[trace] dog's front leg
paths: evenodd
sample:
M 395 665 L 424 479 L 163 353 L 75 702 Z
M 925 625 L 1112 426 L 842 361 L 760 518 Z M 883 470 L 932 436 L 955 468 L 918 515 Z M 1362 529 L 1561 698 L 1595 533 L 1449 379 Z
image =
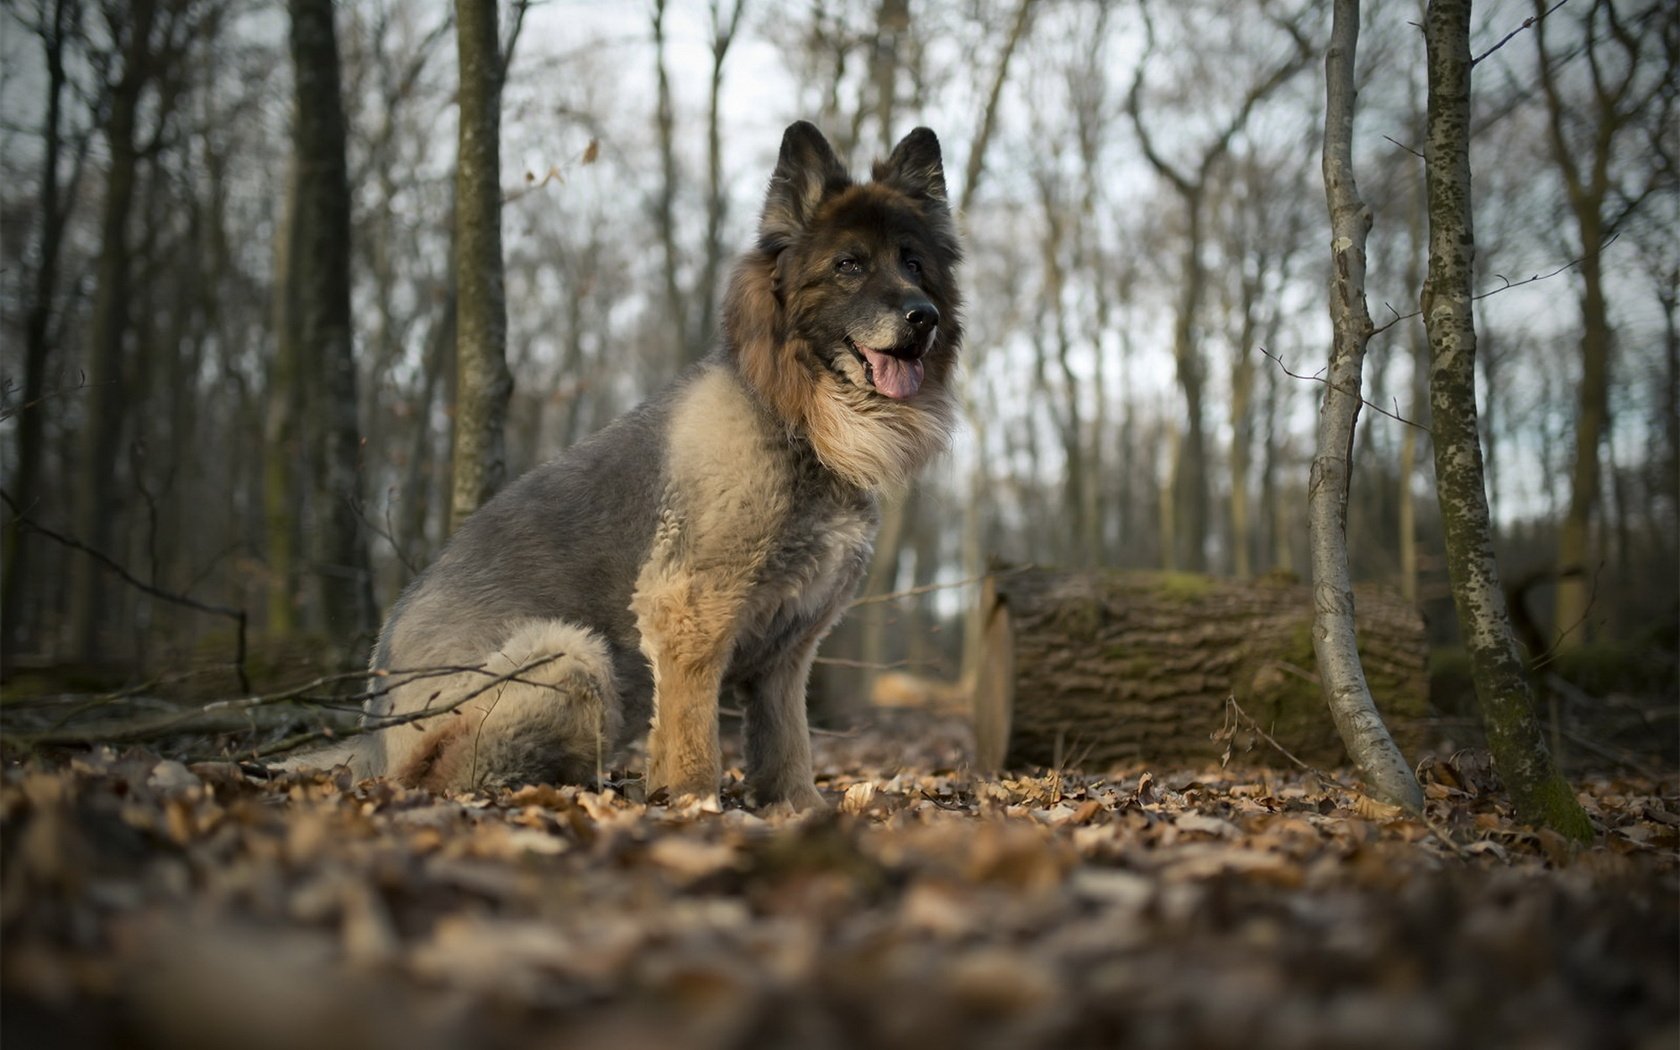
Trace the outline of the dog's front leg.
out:
M 806 700 L 808 676 L 824 630 L 815 632 L 778 656 L 763 673 L 747 683 L 744 731 L 747 786 L 755 803 L 761 806 L 787 801 L 797 809 L 823 808 L 826 804 L 814 786 Z
M 643 648 L 652 665 L 655 682 L 654 712 L 648 740 L 649 760 L 647 784 L 649 794 L 663 788 L 673 799 L 686 794 L 705 800 L 716 800 L 722 773 L 718 729 L 718 694 L 734 638 L 741 596 L 696 574 L 679 569 L 656 580 L 644 580 L 633 601 Z

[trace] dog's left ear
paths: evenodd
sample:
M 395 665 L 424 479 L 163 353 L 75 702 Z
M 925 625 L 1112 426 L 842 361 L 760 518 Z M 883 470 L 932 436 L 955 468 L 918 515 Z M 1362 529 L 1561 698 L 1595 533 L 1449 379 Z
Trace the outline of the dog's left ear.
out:
M 918 127 L 910 132 L 895 148 L 886 161 L 875 163 L 873 170 L 874 181 L 888 185 L 912 197 L 948 206 L 946 186 L 943 172 L 941 151 L 936 135 L 927 127 Z

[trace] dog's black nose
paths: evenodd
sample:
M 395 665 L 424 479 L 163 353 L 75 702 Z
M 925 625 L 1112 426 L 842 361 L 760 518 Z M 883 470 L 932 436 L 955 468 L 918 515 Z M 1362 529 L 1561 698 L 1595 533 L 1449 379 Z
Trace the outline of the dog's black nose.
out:
M 905 319 L 916 331 L 918 335 L 924 334 L 939 324 L 939 311 L 932 303 L 925 300 L 907 302 L 905 309 Z

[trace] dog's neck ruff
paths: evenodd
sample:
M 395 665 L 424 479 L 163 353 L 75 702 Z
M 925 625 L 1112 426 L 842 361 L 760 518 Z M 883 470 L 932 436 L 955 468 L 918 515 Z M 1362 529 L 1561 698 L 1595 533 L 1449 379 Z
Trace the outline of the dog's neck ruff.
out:
M 948 447 L 956 413 L 951 389 L 943 383 L 927 383 L 911 399 L 895 400 L 845 382 L 825 369 L 813 369 L 813 388 L 796 417 L 783 414 L 783 422 L 807 439 L 822 465 L 852 485 L 871 491 L 897 491 L 906 487 L 915 473 L 928 461 Z M 791 347 L 781 351 L 791 357 Z

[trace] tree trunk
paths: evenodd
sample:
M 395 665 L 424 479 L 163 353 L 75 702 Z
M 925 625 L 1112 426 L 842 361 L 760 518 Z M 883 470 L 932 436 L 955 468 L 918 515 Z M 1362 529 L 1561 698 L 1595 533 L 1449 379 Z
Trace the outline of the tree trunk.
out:
M 1421 321 L 1406 324 L 1406 342 L 1410 373 L 1407 418 L 1417 426 L 1402 426 L 1397 499 L 1399 572 L 1401 592 L 1414 604 L 1419 602 L 1416 503 L 1413 485 L 1417 469 L 1419 428 L 1428 425 L 1425 418 L 1428 402 L 1428 344 Z M 1425 248 L 1427 204 L 1421 184 L 1411 194 L 1408 225 L 1409 238 L 1403 286 L 1409 289 L 1421 287 L 1423 257 Z M 1414 114 L 1418 140 L 1422 138 L 1422 114 Z
M 1176 166 L 1157 150 L 1156 140 L 1143 119 L 1141 99 L 1148 56 L 1155 44 L 1152 24 L 1146 19 L 1145 57 L 1139 60 L 1125 105 L 1145 158 L 1182 201 L 1186 220 L 1184 249 L 1179 272 L 1179 295 L 1175 310 L 1173 345 L 1177 379 L 1185 401 L 1183 440 L 1174 461 L 1172 481 L 1174 531 L 1162 535 L 1163 564 L 1169 569 L 1205 570 L 1210 527 L 1210 489 L 1204 417 L 1205 369 L 1197 334 L 1206 280 L 1201 254 L 1208 186 L 1216 165 L 1227 155 L 1233 139 L 1246 126 L 1256 106 L 1295 75 L 1310 55 L 1304 36 L 1295 32 L 1296 51 L 1250 87 L 1237 109 L 1195 156 L 1194 166 Z
M 1009 32 L 1003 43 L 976 134 L 965 167 L 963 187 L 956 212 L 961 217 L 972 202 L 984 175 L 986 155 L 995 126 L 999 104 L 1013 54 L 1027 35 L 1035 0 L 1019 0 Z
M 495 0 L 457 0 L 457 33 L 459 64 L 459 148 L 456 186 L 457 376 L 450 520 L 451 533 L 506 482 L 505 429 L 513 382 L 506 361 L 506 315 L 501 236 L 499 137 L 502 70 L 498 46 Z
M 1275 576 L 1245 583 L 1180 573 L 1101 571 L 1091 573 L 1020 569 L 991 577 L 981 614 L 986 636 L 985 667 L 974 695 L 978 758 L 983 767 L 1057 764 L 1095 769 L 1126 762 L 1174 763 L 1218 758 L 1224 746 L 1210 737 L 1227 720 L 1226 699 L 1233 696 L 1253 720 L 1304 761 L 1333 765 L 1345 761 L 1340 739 L 1325 713 L 1314 669 L 1310 588 Z M 1375 690 L 1404 736 L 1414 731 L 1407 721 L 1427 715 L 1427 651 L 1421 619 L 1409 604 L 1387 589 L 1360 587 L 1358 599 L 1360 650 Z M 1282 762 L 1282 756 L 1256 753 L 1254 757 Z
M 316 486 L 316 566 L 324 624 L 333 638 L 355 648 L 370 639 L 375 622 L 370 563 L 361 520 L 359 407 L 350 310 L 350 204 L 334 8 L 330 0 L 291 0 L 291 49 L 298 93 L 293 137 L 298 168 L 296 241 L 290 246 L 298 286 L 295 293 Z
M 1499 772 L 1523 820 L 1548 825 L 1576 839 L 1590 838 L 1592 829 L 1568 785 L 1555 770 L 1533 712 L 1533 697 L 1512 630 L 1492 548 L 1478 433 L 1474 382 L 1475 336 L 1472 309 L 1474 247 L 1469 158 L 1471 64 L 1469 50 L 1470 0 L 1430 0 L 1425 29 L 1429 78 L 1426 165 L 1430 223 L 1429 272 L 1420 301 L 1431 345 L 1431 400 L 1436 480 L 1454 599 L 1490 746 Z
M 25 353 L 23 383 L 18 417 L 17 464 L 9 495 L 17 509 L 7 516 L 0 567 L 0 664 L 9 668 L 22 638 L 23 611 L 32 572 L 28 531 L 16 523 L 16 516 L 31 514 L 38 497 L 38 479 L 43 458 L 45 412 L 41 404 L 50 345 L 49 328 L 59 276 L 59 257 L 63 233 L 75 201 L 73 173 L 71 193 L 62 194 L 60 167 L 64 156 L 63 97 L 68 79 L 64 62 L 67 37 L 79 28 L 80 14 L 68 0 L 55 0 L 50 28 L 40 27 L 41 44 L 48 75 L 46 116 L 44 121 L 39 198 L 39 251 L 32 295 L 25 325 Z M 79 174 L 81 153 L 78 149 L 75 172 Z
M 962 187 L 953 212 L 963 222 L 984 176 L 986 158 L 1012 56 L 1029 31 L 1034 0 L 1019 0 L 1012 26 L 1002 46 L 975 137 L 965 167 Z M 987 426 L 973 395 L 976 386 L 971 382 L 963 402 L 976 453 L 970 475 L 970 493 L 980 493 L 990 488 L 985 454 Z M 961 546 L 964 575 L 969 578 L 980 576 L 984 556 L 982 508 L 980 499 L 970 499 L 964 511 Z M 976 603 L 964 621 L 961 674 L 963 682 L 971 682 L 979 671 L 984 629 Z M 971 360 L 970 369 L 977 367 Z
M 1559 648 L 1577 647 L 1591 638 L 1590 607 L 1596 569 L 1590 558 L 1592 520 L 1600 497 L 1600 454 L 1610 426 L 1609 385 L 1613 337 L 1605 291 L 1603 248 L 1638 202 L 1657 185 L 1651 181 L 1643 191 L 1614 186 L 1611 173 L 1620 136 L 1640 116 L 1654 108 L 1663 113 L 1663 96 L 1672 96 L 1673 36 L 1622 22 L 1610 0 L 1593 0 L 1579 23 L 1580 57 L 1591 70 L 1591 96 L 1582 108 L 1590 134 L 1572 144 L 1567 129 L 1571 117 L 1556 76 L 1555 60 L 1546 43 L 1548 4 L 1535 0 L 1534 28 L 1541 93 L 1545 101 L 1551 150 L 1563 183 L 1579 243 L 1581 289 L 1581 365 L 1568 507 L 1560 529 L 1553 631 Z M 1666 71 L 1647 79 L 1641 76 L 1641 49 L 1646 39 L 1665 40 Z M 1635 91 L 1636 79 L 1642 79 L 1652 86 Z
M 1174 532 L 1162 536 L 1163 548 L 1170 553 L 1165 567 L 1200 572 L 1206 569 L 1208 486 L 1203 388 L 1203 360 L 1195 335 L 1206 280 L 1200 257 L 1201 250 L 1203 194 L 1199 184 L 1192 193 L 1184 193 L 1187 216 L 1186 244 L 1180 272 L 1180 292 L 1175 321 L 1173 347 L 1177 378 L 1185 403 L 1185 423 L 1174 464 L 1172 487 L 1174 502 Z
M 712 59 L 707 119 L 707 180 L 706 227 L 703 264 L 696 290 L 700 311 L 698 323 L 689 335 L 686 356 L 688 361 L 699 360 L 709 351 L 716 338 L 715 333 L 719 278 L 724 256 L 722 228 L 728 203 L 723 182 L 720 119 L 720 101 L 725 61 L 741 19 L 746 0 L 735 0 L 726 19 L 720 7 L 722 0 L 714 0 L 712 7 Z
M 1584 247 L 1580 267 L 1583 284 L 1581 356 L 1582 370 L 1579 388 L 1568 506 L 1560 531 L 1557 567 L 1558 576 L 1553 631 L 1560 648 L 1576 648 L 1590 638 L 1589 608 L 1596 569 L 1590 556 L 1591 527 L 1600 487 L 1600 452 L 1608 422 L 1610 332 L 1598 249 L 1603 235 L 1597 228 L 1596 206 L 1592 215 L 1578 213 Z
M 654 0 L 652 22 L 655 51 L 657 89 L 655 114 L 661 165 L 659 189 L 655 204 L 655 218 L 663 254 L 665 309 L 662 323 L 668 325 L 672 335 L 672 370 L 680 369 L 685 363 L 690 343 L 687 322 L 687 303 L 682 291 L 680 279 L 680 252 L 676 238 L 675 201 L 678 177 L 674 138 L 674 111 L 667 65 L 665 29 L 666 0 Z
M 1253 528 L 1251 518 L 1249 482 L 1253 449 L 1253 402 L 1255 363 L 1254 337 L 1257 325 L 1256 312 L 1268 259 L 1267 250 L 1262 246 L 1256 274 L 1251 279 L 1245 267 L 1239 277 L 1241 288 L 1241 316 L 1230 373 L 1231 388 L 1229 418 L 1232 431 L 1230 446 L 1230 490 L 1228 500 L 1230 565 L 1232 574 L 1240 580 L 1253 576 Z
M 87 356 L 85 412 L 80 436 L 76 494 L 76 536 L 94 550 L 109 555 L 114 532 L 116 472 L 115 464 L 126 414 L 122 382 L 124 341 L 128 331 L 131 256 L 128 233 L 139 162 L 136 134 L 141 97 L 152 74 L 151 35 L 156 9 L 155 0 L 136 0 L 131 9 L 121 79 L 113 86 L 105 133 L 110 153 Z M 72 651 L 83 661 L 97 658 L 107 605 L 104 569 L 87 556 L 72 558 Z
M 1178 530 L 1176 517 L 1178 504 L 1177 489 L 1180 469 L 1179 462 L 1182 455 L 1182 444 L 1178 424 L 1170 419 L 1164 419 L 1161 424 L 1166 451 L 1168 468 L 1158 492 L 1157 507 L 1158 514 L 1157 529 L 1159 540 L 1160 565 L 1163 571 L 1176 571 L 1175 536 Z
M 1361 402 L 1362 365 L 1372 326 L 1365 298 L 1366 244 L 1373 216 L 1359 196 L 1352 161 L 1356 57 L 1359 15 L 1358 0 L 1335 0 L 1331 43 L 1326 56 L 1327 110 L 1322 166 L 1332 237 L 1330 314 L 1334 333 L 1309 484 L 1310 541 L 1313 555 L 1313 641 L 1325 698 L 1345 746 L 1375 797 L 1415 812 L 1423 808 L 1422 790 L 1377 712 L 1356 648 L 1354 605 L 1346 539 L 1348 499 L 1355 426 Z
M 297 476 L 298 464 L 307 461 L 301 429 L 303 369 L 298 307 L 295 300 L 299 281 L 293 264 L 298 218 L 297 157 L 293 158 L 288 168 L 274 243 L 273 327 L 275 343 L 274 356 L 268 367 L 264 430 L 263 494 L 268 582 L 266 632 L 281 639 L 294 633 L 299 626 L 298 531 L 304 507 Z

